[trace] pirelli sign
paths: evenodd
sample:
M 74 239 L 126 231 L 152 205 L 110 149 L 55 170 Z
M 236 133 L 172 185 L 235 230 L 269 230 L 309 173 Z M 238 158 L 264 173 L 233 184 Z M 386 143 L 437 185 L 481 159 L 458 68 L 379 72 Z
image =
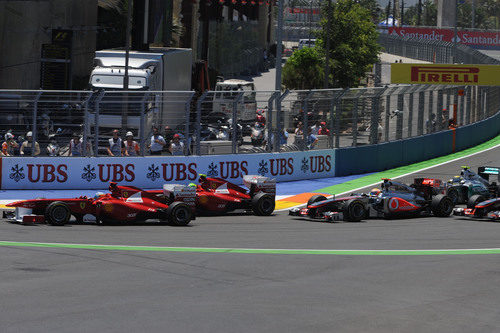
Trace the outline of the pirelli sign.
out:
M 409 64 L 395 63 L 391 65 L 391 83 L 419 84 L 463 85 L 496 86 L 500 86 L 500 65 L 465 65 L 443 64 Z

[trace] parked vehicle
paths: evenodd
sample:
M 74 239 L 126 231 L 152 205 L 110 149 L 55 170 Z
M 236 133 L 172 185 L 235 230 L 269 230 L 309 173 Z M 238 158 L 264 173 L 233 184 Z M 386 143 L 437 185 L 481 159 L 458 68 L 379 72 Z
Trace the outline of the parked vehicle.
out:
M 239 93 L 243 92 L 243 96 L 240 100 L 237 106 L 238 113 L 236 114 L 238 120 L 243 127 L 244 131 L 243 135 L 248 135 L 250 129 L 247 125 L 251 125 L 255 120 L 257 108 L 255 87 L 254 82 L 232 79 L 221 81 L 216 83 L 212 107 L 208 116 L 214 118 L 222 117 L 231 118 L 233 117 L 233 112 L 234 102 Z
M 168 124 L 173 128 L 185 120 L 185 109 L 177 104 L 165 102 L 160 91 L 191 91 L 192 65 L 192 49 L 182 49 L 154 47 L 149 51 L 130 51 L 129 58 L 128 86 L 129 90 L 146 91 L 152 91 L 144 102 L 146 113 L 146 127 L 150 129 L 153 121 L 157 124 L 161 123 Z M 98 50 L 94 59 L 95 67 L 90 76 L 89 88 L 96 90 L 103 89 L 107 91 L 119 91 L 123 89 L 125 69 L 125 50 Z M 120 100 L 116 102 L 108 101 L 103 101 L 100 112 L 100 125 L 113 128 L 122 127 L 121 116 L 122 105 Z M 139 128 L 141 108 L 137 102 L 143 100 L 143 94 L 139 97 L 131 93 L 128 100 L 131 105 L 128 111 L 127 123 L 129 128 Z M 115 95 L 115 99 L 119 96 L 124 95 Z

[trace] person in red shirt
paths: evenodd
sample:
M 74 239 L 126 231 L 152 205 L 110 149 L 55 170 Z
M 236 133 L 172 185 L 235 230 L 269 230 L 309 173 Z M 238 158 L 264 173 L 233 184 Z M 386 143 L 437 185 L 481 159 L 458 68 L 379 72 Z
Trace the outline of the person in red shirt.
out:
M 329 130 L 326 126 L 326 122 L 321 122 L 320 124 L 320 128 L 318 132 L 319 135 L 328 135 L 328 136 L 330 135 L 330 131 Z

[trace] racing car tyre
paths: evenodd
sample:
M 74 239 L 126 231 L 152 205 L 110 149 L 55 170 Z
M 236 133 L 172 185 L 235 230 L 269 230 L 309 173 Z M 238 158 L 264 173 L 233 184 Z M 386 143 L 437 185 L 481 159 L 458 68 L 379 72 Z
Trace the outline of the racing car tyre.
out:
M 67 204 L 60 201 L 56 201 L 49 204 L 46 209 L 45 213 L 45 217 L 48 223 L 52 225 L 59 226 L 65 225 L 69 220 L 71 216 L 71 212 Z
M 476 205 L 481 202 L 487 200 L 481 195 L 473 195 L 468 199 L 467 206 L 469 208 L 475 208 Z
M 173 224 L 179 226 L 185 226 L 189 224 L 192 218 L 192 210 L 189 206 L 182 202 L 175 202 L 171 203 L 167 209 L 167 216 L 169 217 L 169 221 Z
M 255 215 L 263 216 L 267 216 L 271 215 L 274 211 L 275 207 L 275 203 L 274 196 L 262 192 L 255 195 L 252 199 L 252 211 L 253 211 Z
M 314 195 L 308 200 L 307 205 L 308 206 L 314 203 L 326 200 L 328 199 L 325 196 L 321 195 Z
M 448 196 L 443 194 L 439 194 L 433 197 L 432 198 L 431 207 L 432 213 L 433 211 L 434 216 L 441 217 L 446 217 L 450 215 L 452 213 L 454 206 L 453 200 Z
M 447 192 L 447 196 L 451 199 L 454 205 L 458 204 L 459 197 L 459 193 L 457 189 L 453 187 L 451 188 L 449 188 Z
M 350 199 L 345 205 L 344 212 L 343 210 L 344 218 L 345 220 L 351 222 L 358 222 L 362 220 L 366 215 L 366 211 L 365 206 L 360 200 L 356 199 Z

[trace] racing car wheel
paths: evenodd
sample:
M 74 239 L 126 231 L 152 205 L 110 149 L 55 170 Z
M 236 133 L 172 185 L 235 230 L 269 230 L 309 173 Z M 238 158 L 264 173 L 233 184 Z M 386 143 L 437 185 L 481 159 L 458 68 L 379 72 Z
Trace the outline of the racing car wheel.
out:
M 274 196 L 262 192 L 255 195 L 252 199 L 252 209 L 255 215 L 264 216 L 268 216 L 272 214 L 275 208 L 275 203 Z
M 433 197 L 432 196 L 431 209 L 433 214 L 438 217 L 445 217 L 449 216 L 452 212 L 454 207 L 454 204 L 451 198 L 443 194 L 440 194 Z
M 167 215 L 169 219 L 170 223 L 179 226 L 185 226 L 189 224 L 192 218 L 192 214 L 193 214 L 192 210 L 189 206 L 182 202 L 174 202 L 168 206 L 167 211 Z
M 323 201 L 328 199 L 325 196 L 321 195 L 314 195 L 309 199 L 307 203 L 307 207 L 312 204 L 318 202 Z
M 71 212 L 67 204 L 60 201 L 56 201 L 49 204 L 46 209 L 45 213 L 45 217 L 48 223 L 52 225 L 61 226 L 66 224 L 69 220 L 71 216 Z
M 470 208 L 475 208 L 476 205 L 481 202 L 487 200 L 481 195 L 474 195 L 470 197 L 467 203 L 467 207 Z
M 365 217 L 367 213 L 364 205 L 363 202 L 357 199 L 350 199 L 345 205 L 345 207 L 343 211 L 344 217 L 345 220 L 351 222 L 357 222 L 361 221 Z

